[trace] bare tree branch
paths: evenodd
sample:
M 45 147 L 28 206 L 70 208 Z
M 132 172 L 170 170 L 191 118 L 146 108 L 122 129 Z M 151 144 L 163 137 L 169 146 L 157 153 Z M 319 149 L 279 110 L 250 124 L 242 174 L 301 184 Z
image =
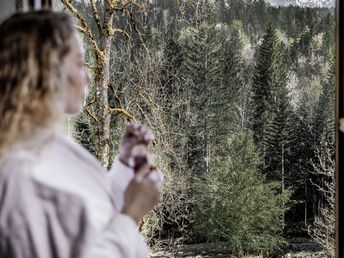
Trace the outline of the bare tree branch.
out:
M 134 18 L 134 14 L 127 9 L 126 11 L 128 15 L 129 19 L 129 22 L 131 26 L 138 35 L 140 39 L 141 43 L 145 50 L 148 55 L 149 53 L 149 51 L 143 39 L 143 34 L 139 29 Z
M 124 35 L 126 39 L 130 40 L 130 38 L 129 34 L 125 31 L 121 29 L 115 28 L 116 29 L 112 29 L 112 35 L 114 35 L 116 33 L 120 33 Z
M 77 29 L 86 36 L 87 40 L 91 43 L 97 55 L 102 56 L 101 52 L 95 39 L 86 21 L 86 20 L 69 0 L 61 0 L 61 1 L 68 9 L 78 20 L 80 24 L 80 26 L 77 26 Z
M 132 115 L 124 109 L 122 108 L 112 108 L 110 107 L 108 108 L 110 113 L 119 113 L 123 115 L 127 118 L 128 121 L 135 121 L 135 119 L 133 115 Z
M 84 109 L 88 107 L 89 106 L 93 105 L 96 101 L 94 98 L 93 100 L 89 102 L 84 105 Z
M 145 14 L 146 14 L 146 11 L 143 6 L 137 3 L 136 1 L 130 0 L 125 3 L 121 3 L 121 5 L 117 4 L 119 1 L 114 0 L 110 0 L 110 7 L 107 11 L 110 13 L 116 12 L 125 13 L 125 11 L 129 8 L 127 7 L 133 6 L 137 7 L 142 12 Z
M 313 225 L 308 227 L 308 232 L 314 240 L 324 247 L 324 248 L 330 255 L 334 255 L 335 245 L 335 169 L 334 150 L 333 146 L 329 145 L 325 145 L 316 149 L 316 160 L 311 160 L 310 163 L 314 169 L 309 173 L 322 177 L 321 182 L 317 183 L 311 180 L 311 183 L 316 186 L 317 189 L 321 194 L 324 198 L 324 202 L 320 204 L 320 206 L 318 209 L 319 214 L 315 217 Z
M 102 32 L 102 26 L 100 21 L 99 14 L 97 10 L 96 4 L 95 0 L 91 0 L 91 5 L 93 16 L 98 28 L 99 34 L 103 33 Z
M 151 122 L 149 118 L 143 110 L 141 106 L 137 103 L 136 104 L 136 105 L 139 109 L 147 122 L 149 127 L 151 128 L 155 128 L 154 127 Z
M 88 108 L 84 108 L 84 109 L 89 116 L 97 123 L 99 123 L 99 121 L 95 115 L 95 114 L 92 113 Z

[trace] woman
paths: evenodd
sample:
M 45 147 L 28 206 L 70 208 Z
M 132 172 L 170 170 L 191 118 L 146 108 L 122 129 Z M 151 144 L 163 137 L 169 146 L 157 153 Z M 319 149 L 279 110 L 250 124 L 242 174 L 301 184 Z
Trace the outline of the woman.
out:
M 83 53 L 80 39 L 74 28 L 70 18 L 66 14 L 49 11 L 40 11 L 13 15 L 0 26 L 0 224 L 0 257 L 64 258 L 93 257 L 148 257 L 148 248 L 141 240 L 136 224 L 159 201 L 159 182 L 150 171 L 149 164 L 142 165 L 135 177 L 133 171 L 129 166 L 136 159 L 132 151 L 137 145 L 144 146 L 142 155 L 147 155 L 146 147 L 152 139 L 151 133 L 143 126 L 130 125 L 124 137 L 119 156 L 115 163 L 112 174 L 108 178 L 102 167 L 87 151 L 61 134 L 58 126 L 66 114 L 74 114 L 79 112 L 85 97 L 85 92 L 89 77 L 84 67 Z

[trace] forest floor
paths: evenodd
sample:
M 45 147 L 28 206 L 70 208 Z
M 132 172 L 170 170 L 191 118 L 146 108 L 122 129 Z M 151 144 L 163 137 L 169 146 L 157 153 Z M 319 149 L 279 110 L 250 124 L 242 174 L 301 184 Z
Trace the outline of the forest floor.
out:
M 226 243 L 213 243 L 209 244 L 201 244 L 178 246 L 172 250 L 161 250 L 151 254 L 151 257 L 158 258 L 162 258 L 169 257 L 178 258 L 182 257 L 187 258 L 234 258 L 238 257 L 230 254 L 230 249 Z M 263 258 L 267 257 L 282 258 L 333 258 L 330 256 L 326 255 L 316 243 L 308 239 L 298 238 L 290 240 L 288 245 L 278 254 L 273 255 L 269 256 L 255 256 L 253 255 L 241 256 L 241 258 Z
M 275 256 L 273 257 L 284 258 L 333 258 L 330 256 L 325 256 L 327 255 L 321 252 L 312 252 L 314 253 L 306 252 L 299 252 L 297 253 L 288 253 L 284 255 L 279 256 Z M 187 258 L 238 258 L 238 256 L 228 255 L 222 255 L 204 256 L 199 255 L 195 256 L 152 256 L 150 257 L 168 258 L 166 257 L 173 258 L 182 258 L 180 257 Z M 239 257 L 242 258 L 266 258 L 266 256 L 245 256 L 243 257 Z

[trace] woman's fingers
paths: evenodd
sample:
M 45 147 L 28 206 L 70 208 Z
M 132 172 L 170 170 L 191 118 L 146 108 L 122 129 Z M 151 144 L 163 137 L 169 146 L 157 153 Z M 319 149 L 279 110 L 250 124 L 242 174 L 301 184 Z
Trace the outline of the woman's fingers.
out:
M 147 128 L 147 130 L 144 136 L 144 140 L 147 145 L 151 143 L 154 139 L 154 135 L 151 130 Z
M 139 182 L 141 182 L 147 179 L 149 179 L 149 181 L 152 181 L 159 191 L 161 190 L 163 186 L 164 178 L 162 172 L 159 170 L 154 166 L 150 164 L 146 164 L 138 171 L 135 177 L 135 179 Z
M 149 178 L 150 179 L 154 181 L 158 187 L 159 190 L 161 190 L 163 186 L 164 181 L 164 177 L 162 172 L 158 169 L 157 168 L 153 168 L 151 167 L 150 169 L 151 171 L 148 176 Z
M 142 182 L 144 179 L 148 178 L 149 175 L 151 171 L 150 169 L 150 165 L 146 163 L 147 164 L 145 164 L 140 168 L 138 170 L 136 174 L 135 178 L 138 182 Z
M 154 135 L 150 129 L 147 126 L 134 123 L 133 124 L 132 122 L 127 125 L 126 133 L 125 135 L 126 137 L 134 139 L 135 143 L 143 143 L 147 145 L 153 141 L 154 139 Z

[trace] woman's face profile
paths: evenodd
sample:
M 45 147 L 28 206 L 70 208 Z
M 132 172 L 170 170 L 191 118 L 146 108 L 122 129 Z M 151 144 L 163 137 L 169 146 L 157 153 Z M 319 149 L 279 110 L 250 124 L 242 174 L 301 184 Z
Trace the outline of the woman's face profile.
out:
M 66 104 L 65 112 L 68 114 L 73 114 L 78 113 L 81 109 L 85 99 L 86 95 L 87 86 L 90 80 L 90 78 L 84 64 L 84 58 L 83 51 L 82 42 L 78 34 L 74 33 L 71 37 L 70 42 L 70 51 L 65 57 L 63 61 L 63 70 L 66 74 L 67 81 Z

